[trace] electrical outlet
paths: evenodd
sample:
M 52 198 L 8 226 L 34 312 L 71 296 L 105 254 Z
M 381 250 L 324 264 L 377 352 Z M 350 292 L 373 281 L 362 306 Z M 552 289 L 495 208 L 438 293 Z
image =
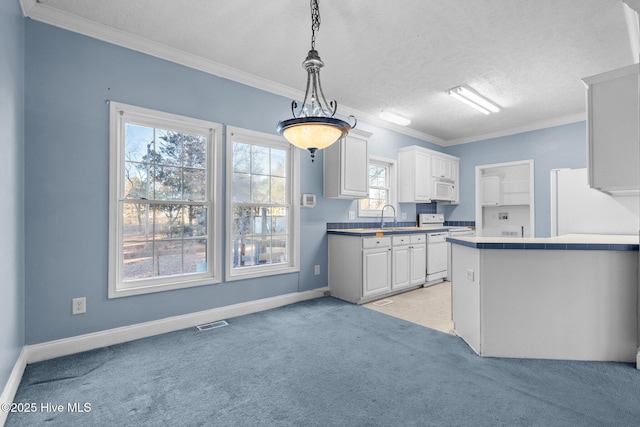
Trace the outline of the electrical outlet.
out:
M 80 298 L 73 298 L 72 301 L 72 313 L 73 315 L 86 313 L 86 297 L 82 297 Z
M 349 216 L 349 220 L 355 220 L 355 211 L 349 211 L 348 216 Z
M 406 212 L 402 212 L 401 214 L 401 218 L 403 221 L 407 219 L 407 214 Z
M 320 265 L 315 265 L 314 272 L 315 275 L 320 275 Z

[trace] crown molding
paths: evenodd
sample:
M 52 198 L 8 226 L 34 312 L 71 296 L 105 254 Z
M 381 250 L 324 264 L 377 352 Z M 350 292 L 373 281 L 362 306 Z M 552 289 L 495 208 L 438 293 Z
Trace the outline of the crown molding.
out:
M 101 24 L 60 10 L 34 0 L 20 0 L 21 5 L 24 16 L 44 23 L 106 42 L 130 49 L 179 64 L 262 90 L 292 99 L 303 99 L 304 92 L 239 70 L 214 61 L 173 48 L 130 33 Z M 445 141 L 434 136 L 412 129 L 394 125 L 384 121 L 373 115 L 345 106 L 341 106 L 342 113 L 346 115 L 354 115 L 361 121 L 372 124 L 435 144 L 442 145 Z
M 444 145 L 445 147 L 496 138 L 532 131 L 578 122 L 586 120 L 586 113 L 580 113 L 576 114 L 537 122 L 514 128 L 506 129 L 501 131 L 448 140 L 447 140 Z
M 70 31 L 175 63 L 291 99 L 303 99 L 304 92 L 225 65 L 157 42 L 74 15 L 42 3 L 37 0 L 20 0 L 23 15 L 28 18 Z M 508 135 L 585 120 L 585 114 L 563 117 L 497 132 L 447 140 L 413 129 L 386 122 L 377 116 L 341 104 L 341 114 L 345 116 L 354 115 L 360 121 L 444 147 Z

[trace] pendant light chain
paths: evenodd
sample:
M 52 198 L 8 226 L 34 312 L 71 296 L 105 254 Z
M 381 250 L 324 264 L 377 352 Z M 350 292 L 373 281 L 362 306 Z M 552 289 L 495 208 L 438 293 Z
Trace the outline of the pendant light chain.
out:
M 310 0 L 311 12 L 311 49 L 302 64 L 303 68 L 307 71 L 307 83 L 304 98 L 300 104 L 294 99 L 291 103 L 292 119 L 280 121 L 276 128 L 277 132 L 284 136 L 294 146 L 309 150 L 312 163 L 314 160 L 316 151 L 326 148 L 346 135 L 356 126 L 358 120 L 352 115 L 348 116 L 353 124 L 334 117 L 338 103 L 334 100 L 327 101 L 323 92 L 320 81 L 320 70 L 324 64 L 315 48 L 316 34 L 320 26 L 320 16 L 318 0 Z
M 311 28 L 312 30 L 311 49 L 315 50 L 316 33 L 319 29 L 320 25 L 320 14 L 319 9 L 318 0 L 311 0 L 311 19 L 312 23 Z

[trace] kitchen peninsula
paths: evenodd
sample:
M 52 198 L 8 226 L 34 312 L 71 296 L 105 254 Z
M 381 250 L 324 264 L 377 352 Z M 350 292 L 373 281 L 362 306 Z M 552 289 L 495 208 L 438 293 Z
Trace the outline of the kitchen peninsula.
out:
M 452 311 L 455 331 L 481 356 L 636 362 L 638 322 L 638 236 L 573 234 L 556 237 L 515 239 L 511 238 L 469 237 L 447 238 L 452 245 Z

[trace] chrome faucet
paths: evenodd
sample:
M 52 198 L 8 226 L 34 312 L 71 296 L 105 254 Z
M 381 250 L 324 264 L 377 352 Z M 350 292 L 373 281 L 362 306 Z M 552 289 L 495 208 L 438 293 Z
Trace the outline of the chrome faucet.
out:
M 389 204 L 382 206 L 381 215 L 381 228 L 384 228 L 385 223 L 384 220 L 384 212 L 385 208 L 390 207 L 393 209 L 393 215 L 394 227 L 396 223 L 396 211 L 394 206 Z

